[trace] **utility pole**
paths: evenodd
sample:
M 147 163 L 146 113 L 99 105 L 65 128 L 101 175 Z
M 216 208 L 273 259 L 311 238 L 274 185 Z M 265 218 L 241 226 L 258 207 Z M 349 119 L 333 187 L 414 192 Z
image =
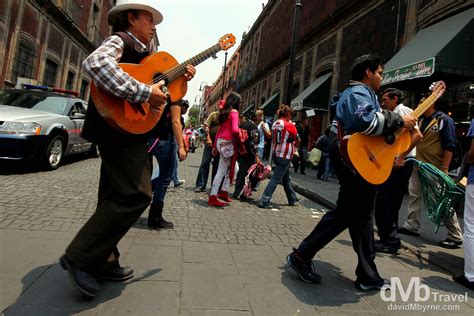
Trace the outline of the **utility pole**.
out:
M 225 81 L 226 69 L 227 57 L 228 53 L 226 50 L 225 55 L 224 65 L 223 72 L 223 79 L 222 83 L 223 82 L 222 86 L 221 99 L 224 99 L 225 91 Z
M 288 72 L 286 92 L 285 90 L 284 99 L 285 104 L 290 105 L 292 96 L 293 88 L 294 63 L 297 46 L 297 41 L 299 29 L 299 22 L 301 14 L 302 9 L 302 5 L 301 0 L 296 0 L 294 15 L 292 34 L 292 41 L 290 49 L 289 74 Z

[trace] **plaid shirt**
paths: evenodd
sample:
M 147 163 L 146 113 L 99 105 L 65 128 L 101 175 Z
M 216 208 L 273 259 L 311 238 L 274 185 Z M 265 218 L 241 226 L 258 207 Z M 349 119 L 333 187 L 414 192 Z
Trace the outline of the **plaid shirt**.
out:
M 91 77 L 96 86 L 116 96 L 134 103 L 141 103 L 145 102 L 149 99 L 151 92 L 151 87 L 136 80 L 125 72 L 119 67 L 118 62 L 121 58 L 124 47 L 124 42 L 118 35 L 112 35 L 106 39 L 96 50 L 83 61 L 83 68 L 87 74 Z

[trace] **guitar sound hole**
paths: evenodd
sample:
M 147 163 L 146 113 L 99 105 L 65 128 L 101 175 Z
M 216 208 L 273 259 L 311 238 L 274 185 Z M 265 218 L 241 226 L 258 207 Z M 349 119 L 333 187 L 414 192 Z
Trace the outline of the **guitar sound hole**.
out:
M 168 85 L 169 81 L 168 82 L 168 78 L 167 78 L 160 73 L 158 73 L 153 76 L 153 83 L 157 83 L 161 80 L 164 80 L 165 81 L 165 85 Z
M 395 140 L 395 136 L 393 134 L 385 136 L 385 138 L 384 138 L 386 143 L 389 145 L 390 145 L 394 144 Z

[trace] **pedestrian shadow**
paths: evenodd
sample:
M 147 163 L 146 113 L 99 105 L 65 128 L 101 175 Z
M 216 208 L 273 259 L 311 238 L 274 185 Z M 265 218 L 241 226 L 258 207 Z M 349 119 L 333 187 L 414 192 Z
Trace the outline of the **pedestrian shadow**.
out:
M 426 269 L 433 270 L 442 270 L 452 275 L 456 275 L 462 273 L 464 266 L 464 258 L 444 251 L 424 251 L 419 248 L 405 248 L 408 253 L 401 253 L 390 256 L 408 266 L 414 267 L 418 270 Z
M 300 301 L 309 305 L 323 307 L 339 307 L 344 306 L 344 309 L 350 309 L 350 304 L 357 304 L 362 300 L 359 294 L 355 292 L 354 282 L 343 275 L 339 267 L 327 262 L 326 261 L 313 261 L 314 265 L 315 271 L 322 276 L 321 284 L 314 284 L 306 283 L 300 280 L 295 272 L 287 265 L 282 266 L 281 283 Z M 372 294 L 379 294 L 375 290 Z
M 428 276 L 421 279 L 421 283 L 426 284 L 430 287 L 433 292 L 433 289 L 439 290 L 441 294 L 445 292 L 463 295 L 467 294 L 471 299 L 474 298 L 474 291 L 471 290 L 459 284 L 450 278 L 446 278 L 439 276 Z
M 128 282 L 100 282 L 101 289 L 98 295 L 93 298 L 87 298 L 74 288 L 69 279 L 67 272 L 61 268 L 60 264 L 54 264 L 49 266 L 43 266 L 37 267 L 25 275 L 22 279 L 23 287 L 21 293 L 13 304 L 2 312 L 6 315 L 67 315 L 76 314 L 93 309 L 120 296 L 125 287 L 129 284 L 143 280 L 161 271 L 159 268 L 146 271 L 141 275 Z

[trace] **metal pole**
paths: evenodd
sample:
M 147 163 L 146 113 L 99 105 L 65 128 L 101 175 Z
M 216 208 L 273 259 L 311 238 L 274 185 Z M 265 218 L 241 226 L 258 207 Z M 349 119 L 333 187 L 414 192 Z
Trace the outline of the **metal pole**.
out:
M 196 95 L 194 101 L 195 105 L 196 103 L 196 99 L 199 98 L 199 108 L 198 112 L 197 125 L 200 126 L 200 122 L 201 110 L 201 97 L 198 95 Z
M 289 71 L 287 79 L 287 86 L 284 99 L 285 104 L 290 105 L 292 96 L 293 89 L 292 84 L 293 86 L 294 65 L 295 55 L 297 48 L 297 40 L 299 29 L 299 23 L 302 7 L 301 0 L 296 0 L 294 15 L 292 34 L 292 41 L 290 49 Z
M 225 78 L 226 70 L 227 56 L 228 52 L 226 50 L 225 55 L 224 65 L 223 74 L 223 82 L 221 95 L 221 99 L 224 99 L 225 91 Z

